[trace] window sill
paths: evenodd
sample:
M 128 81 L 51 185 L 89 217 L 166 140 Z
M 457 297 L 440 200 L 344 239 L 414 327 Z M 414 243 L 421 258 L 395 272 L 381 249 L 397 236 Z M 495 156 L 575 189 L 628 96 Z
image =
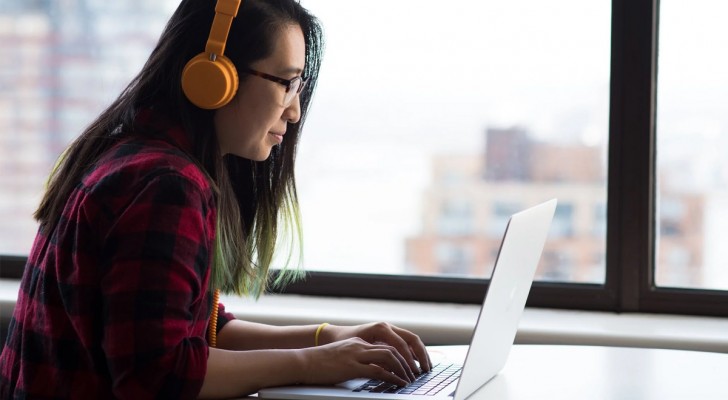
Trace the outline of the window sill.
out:
M 596 345 L 677 349 L 707 351 L 728 353 L 728 319 L 712 317 L 654 314 L 623 314 L 600 312 L 528 308 L 523 315 L 516 339 L 517 344 L 551 344 Z M 221 298 L 227 309 L 241 319 L 277 325 L 294 324 L 314 324 L 325 322 L 336 324 L 356 324 L 374 321 L 387 321 L 417 333 L 428 344 L 465 344 L 469 342 L 480 307 L 476 305 L 453 304 L 288 295 L 266 295 L 257 301 L 225 296 Z
M 356 324 L 374 321 L 387 321 L 417 333 L 428 344 L 465 344 L 469 342 L 479 309 L 476 305 L 451 304 L 289 295 L 266 295 L 257 300 L 226 296 L 220 297 L 227 309 L 241 319 L 276 325 L 330 323 L 335 324 Z M 649 314 L 619 314 L 613 313 L 529 308 L 525 311 L 516 339 L 516 343 L 596 345 L 677 349 L 707 351 L 728 353 L 728 319 L 723 318 Z M 0 284 L 0 315 L 5 321 L 10 316 L 16 300 L 19 284 L 17 280 L 1 279 Z

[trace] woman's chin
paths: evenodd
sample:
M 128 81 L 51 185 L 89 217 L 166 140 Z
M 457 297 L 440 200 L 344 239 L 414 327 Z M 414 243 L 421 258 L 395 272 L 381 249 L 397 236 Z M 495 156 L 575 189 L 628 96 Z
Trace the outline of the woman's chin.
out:
M 265 150 L 261 150 L 253 152 L 249 151 L 231 151 L 226 154 L 231 154 L 236 156 L 258 162 L 267 160 L 270 156 L 272 148 Z

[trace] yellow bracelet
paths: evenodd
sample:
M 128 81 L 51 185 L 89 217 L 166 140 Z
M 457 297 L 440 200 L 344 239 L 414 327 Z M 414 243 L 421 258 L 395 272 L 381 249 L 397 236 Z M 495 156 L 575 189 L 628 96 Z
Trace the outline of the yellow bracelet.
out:
M 323 323 L 319 325 L 315 333 L 315 346 L 318 346 L 319 344 L 319 338 L 321 331 L 330 323 Z

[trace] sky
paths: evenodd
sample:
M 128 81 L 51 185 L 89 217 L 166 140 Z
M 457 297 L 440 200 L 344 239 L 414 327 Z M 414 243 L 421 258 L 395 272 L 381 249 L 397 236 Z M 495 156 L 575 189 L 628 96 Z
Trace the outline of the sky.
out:
M 611 2 L 572 0 L 465 1 L 399 0 L 353 1 L 305 0 L 301 2 L 322 20 L 326 33 L 327 47 L 318 90 L 305 134 L 300 149 L 298 170 L 308 243 L 329 243 L 307 249 L 307 265 L 313 268 L 347 268 L 372 272 L 399 271 L 404 260 L 402 239 L 419 231 L 423 190 L 430 184 L 431 156 L 438 154 L 477 154 L 483 152 L 486 127 L 524 126 L 539 140 L 607 146 Z M 728 47 L 728 29 L 722 20 L 728 13 L 728 2 L 705 0 L 687 2 L 662 0 L 658 111 L 659 158 L 665 164 L 691 159 L 689 169 L 681 165 L 680 185 L 692 181 L 700 191 L 727 177 L 713 176 L 728 147 L 728 95 L 728 52 L 714 50 Z
M 424 191 L 431 182 L 432 156 L 447 154 L 480 154 L 484 152 L 486 127 L 525 126 L 532 134 L 551 141 L 602 144 L 607 135 L 610 13 L 608 1 L 527 1 L 491 2 L 455 1 L 347 1 L 305 0 L 301 2 L 321 19 L 325 29 L 327 45 L 317 93 L 301 144 L 297 167 L 305 230 L 305 242 L 317 244 L 306 248 L 306 266 L 313 269 L 342 269 L 366 272 L 401 272 L 404 262 L 404 238 L 420 233 Z M 546 15 L 564 16 L 577 14 L 584 18 L 542 18 Z
M 523 126 L 537 139 L 551 142 L 606 146 L 608 127 L 611 1 L 605 0 L 495 0 L 483 1 L 461 0 L 301 0 L 324 24 L 327 46 L 318 89 L 300 146 L 297 173 L 304 221 L 307 268 L 372 272 L 400 272 L 404 262 L 404 238 L 419 233 L 424 192 L 431 183 L 432 157 L 445 154 L 481 154 L 485 147 L 485 131 L 489 127 Z M 674 166 L 676 182 L 684 188 L 700 190 L 728 185 L 728 167 L 725 156 L 728 142 L 728 52 L 715 50 L 728 48 L 728 28 L 723 21 L 728 13 L 728 2 L 719 0 L 661 0 L 658 111 L 659 160 L 667 167 Z M 164 4 L 170 16 L 178 1 L 168 0 Z M 158 27 L 144 26 L 144 30 L 163 30 L 162 20 Z M 718 231 L 714 221 L 709 228 Z

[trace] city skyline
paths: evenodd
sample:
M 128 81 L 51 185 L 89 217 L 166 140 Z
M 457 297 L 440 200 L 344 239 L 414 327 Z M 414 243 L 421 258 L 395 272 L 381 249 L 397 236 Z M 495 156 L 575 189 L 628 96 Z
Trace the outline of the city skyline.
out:
M 485 129 L 520 127 L 540 141 L 601 147 L 605 155 L 608 136 L 610 2 L 559 1 L 547 4 L 533 1 L 506 5 L 494 2 L 456 4 L 444 9 L 432 1 L 347 4 L 321 0 L 304 0 L 303 4 L 320 17 L 327 32 L 328 45 L 317 92 L 299 151 L 297 170 L 306 241 L 306 265 L 313 269 L 400 273 L 404 267 L 403 239 L 421 231 L 419 200 L 430 183 L 431 160 L 446 154 L 477 155 L 486 148 Z M 24 177 L 11 185 L 22 185 L 23 200 L 7 200 L 9 186 L 4 186 L 0 210 L 5 216 L 33 212 L 45 177 L 58 153 L 121 90 L 147 57 L 176 2 L 112 4 L 98 0 L 62 4 L 87 7 L 85 13 L 77 10 L 22 13 L 22 8 L 59 7 L 60 3 L 46 2 L 24 3 L 19 0 L 3 2 L 0 36 L 6 56 L 0 63 L 0 125 L 5 169 L 16 171 L 31 168 L 30 181 Z M 668 69 L 678 53 L 662 46 L 661 57 L 667 66 L 661 67 L 658 116 L 658 138 L 665 137 L 659 154 L 676 187 L 699 191 L 728 183 L 728 161 L 720 159 L 720 149 L 728 146 L 724 98 L 680 123 L 681 103 L 663 98 L 667 94 L 680 101 L 683 88 L 669 89 L 680 74 Z M 43 107 L 46 90 L 37 79 L 52 73 L 58 81 L 59 98 Z M 9 134 L 30 121 L 41 121 L 40 138 L 13 137 Z M 559 10 L 578 11 L 580 17 L 548 22 L 542 16 Z M 6 35 L 29 35 L 34 50 L 22 49 Z M 29 93 L 8 92 L 22 71 Z M 690 94 L 710 103 L 705 94 L 721 90 L 698 85 Z M 675 3 L 663 2 L 666 28 L 675 17 Z M 73 48 L 87 31 L 97 35 L 89 48 Z M 5 221 L 2 240 L 16 240 L 17 231 Z M 58 61 L 55 72 L 38 63 L 45 58 Z M 705 76 L 712 77 L 724 60 L 715 59 Z M 7 163 L 23 157 L 34 160 L 30 165 Z M 367 27 L 375 18 L 379 22 L 376 31 Z M 54 145 L 43 141 L 42 136 L 51 134 Z M 695 151 L 706 156 L 694 162 Z M 675 34 L 667 32 L 661 46 Z M 43 16 L 62 20 L 41 22 Z M 719 232 L 721 225 L 705 227 Z M 722 29 L 707 23 L 709 29 Z

